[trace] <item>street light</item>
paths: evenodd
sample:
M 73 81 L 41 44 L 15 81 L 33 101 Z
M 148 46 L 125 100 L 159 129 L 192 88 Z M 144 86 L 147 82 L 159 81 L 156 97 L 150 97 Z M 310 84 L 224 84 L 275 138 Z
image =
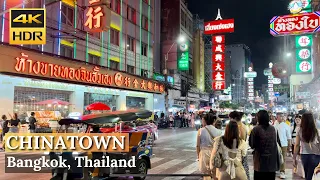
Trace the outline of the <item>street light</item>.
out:
M 287 53 L 286 54 L 287 57 L 291 57 L 292 53 L 289 52 Z
M 172 48 L 177 42 L 178 41 L 178 43 L 184 43 L 186 40 L 185 36 L 181 35 L 180 35 L 177 40 L 177 41 L 174 41 L 173 43 L 166 54 L 165 55 L 165 68 L 163 74 L 166 75 L 167 75 L 167 64 L 168 56 Z

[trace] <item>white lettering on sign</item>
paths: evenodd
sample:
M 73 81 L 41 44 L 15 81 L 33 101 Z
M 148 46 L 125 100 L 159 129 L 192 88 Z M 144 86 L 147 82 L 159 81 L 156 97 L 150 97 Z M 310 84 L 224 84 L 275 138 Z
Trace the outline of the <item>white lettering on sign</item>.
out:
M 217 30 L 226 29 L 230 29 L 234 28 L 234 23 L 223 24 L 221 23 L 218 25 L 210 25 L 210 23 L 206 26 L 205 27 L 205 31 Z
M 319 25 L 319 20 L 317 16 L 317 19 L 311 18 L 308 16 L 303 16 L 301 17 L 281 18 L 277 20 L 277 23 L 275 23 L 275 30 L 278 32 L 283 32 L 291 31 L 296 30 L 294 31 L 301 30 L 305 30 L 314 29 L 318 27 Z

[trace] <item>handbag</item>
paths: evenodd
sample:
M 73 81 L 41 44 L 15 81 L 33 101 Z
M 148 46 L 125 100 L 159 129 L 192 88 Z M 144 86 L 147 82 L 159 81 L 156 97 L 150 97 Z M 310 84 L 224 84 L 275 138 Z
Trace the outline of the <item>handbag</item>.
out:
M 219 151 L 220 147 L 221 139 L 220 137 L 220 141 L 218 143 L 217 151 L 213 159 L 213 164 L 215 168 L 221 168 L 222 166 L 222 155 Z M 211 133 L 207 128 L 206 126 L 205 128 L 208 132 L 212 139 L 214 139 L 214 137 Z
M 276 134 L 276 142 L 277 146 L 278 158 L 277 156 L 279 164 L 280 165 L 284 163 L 284 158 L 282 154 L 282 150 L 279 144 L 278 143 L 278 133 L 276 129 L 275 128 Z

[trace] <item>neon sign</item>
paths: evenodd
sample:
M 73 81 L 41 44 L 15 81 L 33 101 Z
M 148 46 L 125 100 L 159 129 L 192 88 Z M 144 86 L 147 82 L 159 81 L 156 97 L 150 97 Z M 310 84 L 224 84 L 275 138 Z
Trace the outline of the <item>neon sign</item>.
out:
M 224 20 L 218 20 L 207 22 L 204 23 L 204 34 L 209 35 L 213 34 L 228 33 L 233 33 L 234 31 L 234 19 L 226 19 Z
M 17 73 L 49 78 L 60 79 L 69 81 L 82 82 L 87 84 L 91 84 L 107 86 L 123 88 L 144 91 L 159 93 L 164 93 L 164 85 L 153 81 L 149 80 L 142 79 L 137 77 L 125 74 L 121 72 L 107 71 L 96 66 L 94 66 L 91 70 L 81 66 L 77 68 L 70 64 L 70 66 L 62 65 L 51 63 L 32 60 L 26 53 L 21 53 L 21 57 L 16 57 L 16 63 L 14 67 L 15 72 Z M 101 73 L 100 70 L 104 70 Z
M 320 12 L 316 11 L 317 12 L 298 14 L 294 15 L 276 16 L 271 19 L 270 24 L 270 32 L 273 36 L 277 36 L 295 34 L 302 34 L 309 33 L 318 32 L 320 28 L 319 29 L 320 23 L 319 25 L 320 17 Z
M 103 5 L 102 0 L 89 0 L 88 3 L 89 3 L 89 7 L 87 9 L 85 13 L 85 23 L 84 25 L 87 30 L 87 31 L 94 32 L 101 32 L 109 29 L 110 19 L 111 13 L 109 8 L 107 8 L 106 4 L 104 4 Z

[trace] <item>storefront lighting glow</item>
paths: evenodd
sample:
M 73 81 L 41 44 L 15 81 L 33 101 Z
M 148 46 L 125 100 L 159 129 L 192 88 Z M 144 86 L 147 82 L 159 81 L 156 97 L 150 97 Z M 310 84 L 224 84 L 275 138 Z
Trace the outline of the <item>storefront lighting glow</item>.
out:
M 58 31 L 59 29 L 58 36 L 58 45 L 57 43 L 58 49 L 58 55 L 60 55 L 61 41 L 60 37 L 61 33 L 60 30 L 61 32 L 61 26 L 62 12 L 62 1 L 60 1 L 59 4 L 59 13 L 58 13 L 59 15 L 58 20 L 59 18 L 58 25 Z
M 2 28 L 1 33 L 2 31 L 2 36 L 1 39 L 3 43 L 4 41 L 4 33 L 5 19 L 5 14 L 7 13 L 4 13 L 2 17 Z M 5 11 L 6 5 L 6 0 L 4 0 L 3 5 L 3 11 Z

